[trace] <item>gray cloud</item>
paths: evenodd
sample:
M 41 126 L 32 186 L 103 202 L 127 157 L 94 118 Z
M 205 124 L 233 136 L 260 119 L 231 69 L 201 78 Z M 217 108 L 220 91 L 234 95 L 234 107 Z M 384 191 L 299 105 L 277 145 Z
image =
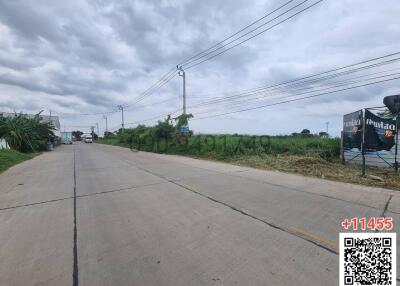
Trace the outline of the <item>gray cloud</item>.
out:
M 2 0 L 0 5 L 0 108 L 6 111 L 22 109 L 28 112 L 35 111 L 39 108 L 68 113 L 74 112 L 91 113 L 113 110 L 117 104 L 129 104 L 164 73 L 181 61 L 236 31 L 282 3 L 278 1 L 210 1 L 169 1 L 126 1 L 81 0 L 73 1 L 48 1 Z M 197 95 L 238 90 L 277 83 L 350 63 L 396 51 L 400 38 L 400 27 L 397 20 L 400 12 L 400 4 L 395 0 L 371 1 L 326 1 L 304 14 L 268 32 L 229 52 L 187 72 L 188 102 L 193 103 L 201 100 Z M 380 104 L 382 96 L 396 91 L 392 82 L 376 86 L 367 87 L 301 102 L 230 116 L 226 119 L 192 122 L 198 131 L 265 133 L 282 133 L 295 131 L 300 125 L 317 130 L 321 128 L 318 122 L 332 121 L 339 127 L 343 112 L 373 104 Z M 127 122 L 133 122 L 176 109 L 180 106 L 181 79 L 177 77 L 126 115 Z M 100 121 L 99 117 L 63 117 L 65 125 L 80 125 L 84 122 Z M 269 123 L 278 120 L 285 122 L 292 117 L 298 118 L 295 124 L 279 131 Z M 117 126 L 120 116 L 110 115 L 109 124 Z M 217 106 L 220 113 L 231 109 L 227 106 Z M 175 98 L 169 102 L 165 102 L 165 98 Z M 34 102 L 26 98 L 35 98 Z

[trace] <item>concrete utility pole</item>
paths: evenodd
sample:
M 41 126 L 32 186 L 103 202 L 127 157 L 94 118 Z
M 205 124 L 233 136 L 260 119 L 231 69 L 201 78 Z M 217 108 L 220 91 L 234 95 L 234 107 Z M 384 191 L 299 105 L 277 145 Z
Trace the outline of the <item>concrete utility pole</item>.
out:
M 329 122 L 326 122 L 326 132 L 329 136 Z
M 99 137 L 100 136 L 99 129 L 99 125 L 100 124 L 96 123 L 97 131 L 97 136 Z
M 105 118 L 106 124 L 106 130 L 105 130 L 107 134 L 108 130 L 108 126 L 107 117 L 106 115 L 103 115 L 104 120 Z
M 122 114 L 122 132 L 124 132 L 124 107 L 122 105 L 118 105 L 118 109 L 121 110 Z
M 178 75 L 182 77 L 183 79 L 183 114 L 186 114 L 186 83 L 185 72 L 182 67 L 183 66 L 178 67 L 177 65 L 178 73 Z

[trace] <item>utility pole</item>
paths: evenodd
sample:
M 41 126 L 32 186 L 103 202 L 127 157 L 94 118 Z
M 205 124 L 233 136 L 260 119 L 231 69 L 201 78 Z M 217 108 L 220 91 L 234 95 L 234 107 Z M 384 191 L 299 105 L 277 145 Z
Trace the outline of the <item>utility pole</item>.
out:
M 100 124 L 96 123 L 97 131 L 97 136 L 99 137 L 100 136 L 99 131 L 99 125 Z
M 118 105 L 118 109 L 121 110 L 122 114 L 122 132 L 124 132 L 124 107 L 122 105 Z
M 326 132 L 329 136 L 329 122 L 326 122 Z
M 183 66 L 178 67 L 177 65 L 178 73 L 178 75 L 182 77 L 183 79 L 183 114 L 186 114 L 186 81 L 185 72 L 182 67 Z
M 398 171 L 398 163 L 397 159 L 398 155 L 398 139 L 399 117 L 399 112 L 396 116 L 396 125 L 395 142 L 395 158 L 394 167 L 396 174 Z
M 108 131 L 108 127 L 107 116 L 105 115 L 103 115 L 104 120 L 105 118 L 106 124 L 106 134 Z

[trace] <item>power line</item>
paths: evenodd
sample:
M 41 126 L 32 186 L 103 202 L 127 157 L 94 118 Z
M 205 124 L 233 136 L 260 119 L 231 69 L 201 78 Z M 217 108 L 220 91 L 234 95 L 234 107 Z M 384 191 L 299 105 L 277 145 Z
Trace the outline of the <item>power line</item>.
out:
M 326 71 L 268 86 L 250 89 L 251 92 L 245 91 L 238 94 L 219 98 L 208 101 L 198 103 L 188 107 L 193 108 L 211 105 L 217 105 L 229 100 L 228 106 L 233 107 L 236 105 L 247 105 L 257 103 L 252 101 L 257 101 L 264 100 L 265 95 L 260 98 L 254 98 L 248 99 L 247 97 L 263 94 L 267 92 L 275 91 L 274 97 L 283 93 L 276 93 L 281 90 L 285 93 L 305 90 L 305 92 L 294 94 L 289 94 L 289 96 L 281 97 L 277 99 L 291 98 L 295 96 L 325 91 L 321 94 L 326 94 L 368 85 L 375 84 L 381 82 L 397 79 L 399 73 L 385 74 L 381 76 L 371 77 L 371 76 L 398 70 L 399 69 L 390 69 L 349 78 L 340 81 L 324 83 L 321 87 L 315 85 L 320 83 L 337 77 L 344 76 L 375 68 L 380 67 L 398 62 L 400 58 L 391 58 L 400 54 L 400 52 L 397 52 L 356 63 L 336 68 Z M 142 122 L 158 119 L 163 116 L 179 111 L 179 109 L 174 111 L 130 124 L 136 124 Z M 211 113 L 207 110 L 204 112 L 193 112 L 195 115 Z M 348 87 L 345 89 L 337 89 L 340 87 L 357 84 L 357 86 Z M 259 107 L 252 107 L 248 110 L 256 109 Z M 304 98 L 315 97 L 313 95 Z M 290 101 L 300 100 L 298 99 L 292 99 Z M 386 80 L 376 81 L 383 78 Z M 376 80 L 373 82 L 367 82 L 372 80 Z M 388 80 L 387 77 L 393 77 Z
M 234 37 L 270 16 L 284 7 L 295 1 L 296 0 L 290 0 L 284 4 L 243 28 L 237 32 L 209 48 L 199 53 L 180 63 L 181 66 L 195 62 L 209 55 L 210 53 L 203 54 L 211 50 L 212 50 L 212 53 L 254 32 L 262 27 L 295 9 L 310 0 L 305 0 L 287 10 L 271 20 L 264 23 L 231 41 L 221 46 L 219 45 Z M 155 91 L 163 86 L 173 79 L 176 75 L 175 68 L 171 68 L 168 72 L 163 75 L 159 80 L 155 82 L 148 88 L 135 98 L 133 103 L 124 105 L 125 108 L 136 104 L 144 99 Z M 255 37 L 280 24 L 309 9 L 324 0 L 320 0 L 305 8 L 291 16 L 264 30 L 225 50 L 202 61 L 189 66 L 188 68 L 191 68 L 219 55 Z M 102 115 L 111 114 L 116 112 L 119 110 L 113 110 L 108 112 L 88 113 L 59 113 L 60 115 L 83 116 Z M 219 48 L 214 50 L 215 46 Z
M 318 4 L 325 0 L 320 0 L 310 5 L 303 9 L 288 17 L 269 27 L 242 41 L 220 52 L 202 60 L 199 62 L 193 64 L 186 67 L 184 68 L 187 70 L 201 64 L 214 58 L 248 41 L 252 39 L 281 24 L 291 19 L 301 13 L 302 13 Z M 304 1 L 305 2 L 309 0 Z
M 178 64 L 180 66 L 188 65 L 190 63 L 197 61 L 205 56 L 210 54 L 201 55 L 205 52 L 210 50 L 219 45 L 225 41 L 230 39 L 245 30 L 281 9 L 289 4 L 295 0 L 291 0 L 282 5 L 276 9 L 250 24 L 222 41 L 203 51 Z M 156 90 L 163 86 L 171 80 L 177 75 L 174 71 L 174 69 L 172 69 L 168 72 L 159 80 L 150 87 L 139 96 L 138 96 L 132 104 L 127 105 L 123 106 L 126 107 L 131 106 L 141 101 L 145 98 L 150 95 Z M 262 31 L 227 49 L 202 61 L 185 68 L 188 69 L 198 65 L 215 57 L 259 35 L 286 21 L 307 10 L 314 6 L 323 1 L 324 0 L 320 0 L 301 10 L 287 18 Z M 278 16 L 267 22 L 250 31 L 243 35 L 228 43 L 229 44 L 240 39 L 249 34 L 250 34 L 269 23 L 300 6 L 310 0 L 305 0 L 291 8 Z M 212 51 L 212 53 L 225 47 L 227 44 Z
M 348 65 L 341 67 L 299 78 L 272 85 L 261 87 L 240 91 L 236 94 L 228 96 L 224 96 L 199 103 L 189 107 L 195 107 L 202 104 L 216 103 L 222 101 L 240 96 L 246 96 L 246 95 L 269 90 L 273 90 L 281 88 L 281 87 L 290 86 L 290 87 L 313 83 L 323 80 L 331 79 L 340 76 L 346 75 L 357 72 L 397 62 L 400 60 L 400 57 L 393 59 L 387 60 L 382 62 L 376 63 L 346 71 L 342 70 L 349 68 L 358 66 L 364 64 L 394 56 L 400 54 L 400 52 L 396 52 L 391 54 L 359 62 L 354 64 Z M 334 72 L 343 71 L 338 74 Z M 322 75 L 326 76 L 320 77 Z
M 363 83 L 373 80 L 380 79 L 389 77 L 393 77 L 400 76 L 400 73 L 394 73 L 392 74 L 375 77 L 365 79 L 360 81 L 356 81 L 350 82 L 346 81 L 336 85 L 337 86 L 331 86 L 319 89 L 309 91 L 295 94 L 291 94 L 286 96 L 275 98 L 276 99 L 281 99 L 290 98 L 296 96 L 313 93 L 333 89 L 337 89 L 337 88 L 353 84 L 359 84 L 365 82 Z M 261 101 L 265 99 L 261 98 L 263 99 L 256 98 L 252 98 L 254 99 L 248 99 L 244 102 L 237 102 L 229 103 L 223 107 L 233 108 L 239 105 L 241 106 L 248 105 L 250 105 L 258 102 L 251 102 L 252 100 L 255 101 Z M 216 109 L 212 110 L 207 110 L 202 112 L 198 112 L 194 113 L 197 115 L 210 113 Z
M 229 100 L 228 104 L 231 105 L 231 103 L 236 104 L 240 104 L 243 102 L 247 103 L 253 100 L 263 100 L 268 97 L 272 97 L 277 94 L 272 90 L 270 91 L 260 91 L 252 93 L 247 94 L 244 96 L 233 98 L 226 100 L 221 100 L 217 102 L 205 102 L 202 104 L 198 104 L 194 106 L 188 106 L 191 108 L 195 107 L 200 107 L 211 105 L 217 105 L 225 102 Z M 381 74 L 383 72 L 376 72 L 378 73 L 373 73 L 365 75 L 355 77 L 341 81 L 339 81 L 332 83 L 327 83 L 325 88 L 319 90 L 321 90 L 333 88 L 338 86 L 347 85 L 379 78 L 387 77 L 399 74 L 399 73 L 386 74 L 378 77 L 365 78 L 373 75 Z M 304 90 L 312 90 L 304 93 L 308 93 L 317 91 L 316 88 L 317 87 L 304 85 L 305 86 L 295 89 L 288 89 L 280 88 L 281 91 L 286 93 L 290 92 L 294 92 Z M 360 81 L 354 79 L 367 78 Z M 262 97 L 254 97 L 258 95 Z M 398 68 L 394 70 L 399 70 Z M 254 98 L 247 98 L 252 97 Z
M 180 108 L 175 110 L 174 110 L 167 113 L 162 113 L 164 114 L 159 115 L 149 118 L 143 120 L 139 120 L 135 122 L 127 123 L 127 125 L 132 125 L 139 124 L 144 122 L 151 121 L 156 119 L 160 119 L 169 115 L 172 115 L 180 111 L 181 110 Z
M 194 120 L 207 119 L 209 118 L 216 117 L 238 113 L 247 111 L 252 110 L 259 109 L 267 107 L 279 105 L 291 102 L 303 100 L 307 99 L 321 96 L 337 92 L 349 90 L 374 84 L 385 82 L 393 80 L 400 79 L 400 75 L 399 77 L 396 77 L 389 79 L 382 80 L 370 83 L 360 85 L 341 89 L 322 93 L 294 99 L 286 100 L 270 104 L 264 105 L 248 108 L 217 114 L 212 115 L 204 117 L 197 118 L 191 119 Z
M 262 17 L 251 23 L 240 30 L 236 32 L 230 36 L 208 48 L 198 53 L 179 63 L 178 66 L 183 66 L 181 65 L 186 64 L 189 62 L 193 59 L 201 55 L 218 46 L 228 40 L 239 34 L 252 26 L 258 23 L 267 17 L 271 15 L 282 8 L 286 6 L 296 0 L 290 0 L 271 12 L 268 13 Z

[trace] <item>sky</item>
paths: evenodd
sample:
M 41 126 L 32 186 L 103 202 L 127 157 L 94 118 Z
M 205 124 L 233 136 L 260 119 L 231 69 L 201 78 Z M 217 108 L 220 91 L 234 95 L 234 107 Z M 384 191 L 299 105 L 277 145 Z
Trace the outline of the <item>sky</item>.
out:
M 152 1 L 103 0 L 37 1 L 0 0 L 0 111 L 34 113 L 41 112 L 59 116 L 63 131 L 81 130 L 86 132 L 97 123 L 101 134 L 105 129 L 106 114 L 109 131 L 119 129 L 121 122 L 121 114 L 116 105 L 126 105 L 124 116 L 126 127 L 134 127 L 139 123 L 151 124 L 182 107 L 182 77 L 178 76 L 139 102 L 135 102 L 143 92 L 178 63 L 213 45 L 283 4 L 283 1 L 238 0 L 222 1 L 168 0 Z M 287 134 L 307 128 L 316 133 L 326 130 L 326 123 L 329 122 L 329 133 L 334 136 L 340 134 L 344 114 L 366 107 L 381 106 L 383 96 L 400 93 L 399 79 L 299 101 L 215 117 L 209 116 L 242 109 L 250 103 L 245 101 L 233 106 L 229 103 L 209 106 L 205 109 L 195 108 L 196 103 L 244 90 L 276 84 L 376 57 L 400 51 L 400 26 L 398 22 L 400 4 L 399 0 L 325 0 L 310 9 L 225 53 L 186 71 L 187 112 L 195 115 L 189 127 L 199 133 Z M 260 98 L 258 105 L 274 102 Z M 309 0 L 310 5 L 317 0 Z

